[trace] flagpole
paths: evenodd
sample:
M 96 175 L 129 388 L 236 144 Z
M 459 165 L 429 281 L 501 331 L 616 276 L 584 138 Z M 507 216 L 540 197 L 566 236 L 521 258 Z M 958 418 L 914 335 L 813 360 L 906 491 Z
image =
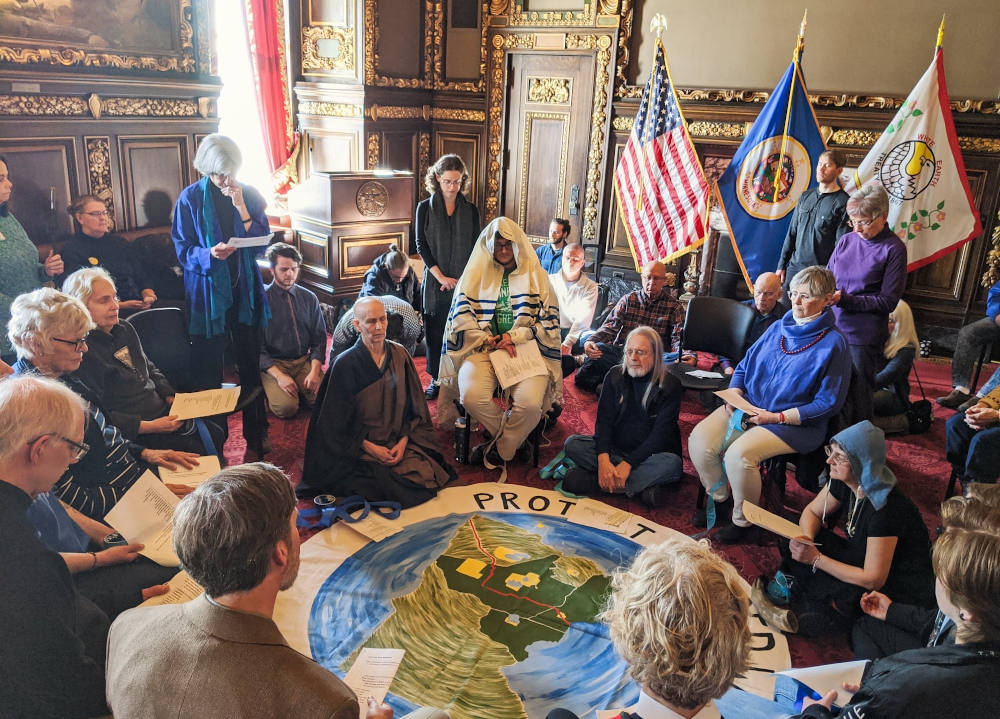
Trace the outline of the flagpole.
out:
M 656 41 L 654 45 L 654 64 L 655 66 L 656 55 L 657 51 L 662 48 L 661 36 L 667 27 L 667 20 L 664 14 L 658 13 L 653 16 L 650 25 L 650 31 L 656 33 Z M 647 178 L 643 174 L 643 181 L 639 189 L 639 195 L 636 205 L 636 209 L 640 211 L 643 209 L 645 190 Z
M 946 14 L 943 14 L 941 22 L 939 28 L 936 42 L 935 53 L 943 47 L 943 39 L 944 35 Z
M 793 56 L 794 72 L 792 76 L 783 130 L 782 140 L 775 177 L 774 190 L 771 202 L 777 202 L 778 194 L 780 190 L 784 156 L 786 154 L 788 134 L 795 87 L 797 80 L 799 63 L 804 45 L 804 37 L 807 24 L 807 14 L 809 10 L 805 9 Z

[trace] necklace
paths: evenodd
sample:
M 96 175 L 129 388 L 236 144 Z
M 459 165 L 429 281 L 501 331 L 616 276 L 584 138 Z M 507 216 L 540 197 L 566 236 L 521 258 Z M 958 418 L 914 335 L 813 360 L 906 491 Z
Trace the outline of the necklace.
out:
M 854 538 L 856 531 L 856 526 L 861 516 L 860 507 L 868 497 L 864 497 L 859 500 L 856 495 L 853 495 L 849 508 L 846 524 L 846 532 L 850 538 Z
M 812 341 L 800 348 L 795 350 L 787 350 L 785 344 L 785 339 L 784 335 L 781 335 L 779 341 L 779 345 L 782 352 L 787 355 L 793 355 L 798 354 L 807 350 L 821 341 L 830 330 L 828 329 L 823 331 Z

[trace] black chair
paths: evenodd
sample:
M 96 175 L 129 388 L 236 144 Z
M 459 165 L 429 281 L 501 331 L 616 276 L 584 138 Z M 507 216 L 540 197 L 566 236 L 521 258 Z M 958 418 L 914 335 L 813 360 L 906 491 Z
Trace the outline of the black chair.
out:
M 192 347 L 187 328 L 187 322 L 183 311 L 178 308 L 166 307 L 143 310 L 132 315 L 125 320 L 135 329 L 147 357 L 158 368 L 177 391 L 186 392 L 197 390 L 190 384 Z M 263 390 L 259 385 L 241 394 L 239 401 L 231 414 L 245 410 L 257 402 Z M 266 434 L 266 418 L 261 417 L 264 427 L 260 433 L 260 439 L 252 448 L 261 458 L 264 454 L 263 441 Z
M 125 320 L 134 328 L 139 337 L 146 355 L 166 377 L 173 387 L 179 391 L 190 391 L 191 344 L 184 313 L 180 308 L 167 307 L 143 310 L 132 315 Z
M 747 342 L 756 314 L 754 308 L 727 298 L 699 296 L 689 300 L 681 341 L 681 350 L 706 352 L 729 358 L 735 365 L 742 359 L 747 349 Z M 698 368 L 677 362 L 668 366 L 669 371 L 688 389 L 707 391 L 720 390 L 728 385 L 728 378 L 703 378 L 690 375 Z

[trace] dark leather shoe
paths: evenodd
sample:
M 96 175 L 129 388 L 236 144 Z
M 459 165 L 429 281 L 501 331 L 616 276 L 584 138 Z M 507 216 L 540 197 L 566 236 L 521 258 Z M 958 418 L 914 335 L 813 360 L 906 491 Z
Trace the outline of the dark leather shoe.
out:
M 716 519 L 715 526 L 719 526 L 729 521 L 732 513 L 733 506 L 732 497 L 720 502 L 716 502 Z M 706 508 L 696 509 L 692 517 L 692 526 L 698 529 L 703 529 L 707 528 L 707 512 Z
M 936 399 L 937 403 L 945 407 L 955 409 L 972 398 L 972 395 L 968 394 L 957 389 L 953 389 L 948 395 Z
M 958 412 L 964 412 L 976 405 L 980 401 L 979 397 L 974 395 L 969 399 L 960 405 L 956 408 Z
M 652 508 L 656 508 L 664 504 L 665 497 L 666 493 L 663 485 L 654 485 L 641 491 L 639 498 L 640 502 L 647 507 Z
M 428 386 L 425 391 L 425 398 L 428 400 L 434 400 L 438 397 L 440 389 L 439 385 L 436 381 L 432 380 Z
M 756 543 L 758 536 L 758 528 L 753 525 L 746 527 L 733 524 L 729 524 L 717 530 L 711 537 L 713 540 L 723 544 L 743 544 Z

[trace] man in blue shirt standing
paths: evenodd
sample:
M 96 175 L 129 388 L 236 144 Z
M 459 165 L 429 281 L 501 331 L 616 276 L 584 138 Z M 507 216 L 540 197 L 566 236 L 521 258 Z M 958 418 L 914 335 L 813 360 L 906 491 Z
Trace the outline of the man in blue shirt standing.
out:
M 298 412 L 300 391 L 311 405 L 314 401 L 323 376 L 322 365 L 326 349 L 326 326 L 316 294 L 296 284 L 299 275 L 302 256 L 296 248 L 284 243 L 275 243 L 268 248 L 266 255 L 273 273 L 273 282 L 265 287 L 273 317 L 263 333 L 263 344 L 260 354 L 260 366 L 263 387 L 269 408 L 279 418 L 293 417 Z
M 550 222 L 549 231 L 550 242 L 535 249 L 536 254 L 546 274 L 553 274 L 560 271 L 563 251 L 566 246 L 571 229 L 569 220 L 561 218 L 555 218 Z

